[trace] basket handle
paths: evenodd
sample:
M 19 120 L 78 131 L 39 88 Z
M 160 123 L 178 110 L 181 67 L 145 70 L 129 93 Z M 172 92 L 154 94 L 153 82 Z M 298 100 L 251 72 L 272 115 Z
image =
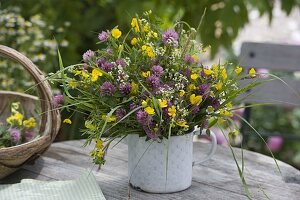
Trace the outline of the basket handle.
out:
M 0 56 L 5 56 L 12 60 L 17 62 L 22 65 L 27 72 L 31 75 L 37 85 L 41 107 L 42 113 L 41 122 L 40 133 L 43 133 L 46 129 L 50 129 L 50 138 L 52 142 L 55 138 L 59 129 L 61 121 L 60 118 L 60 114 L 58 110 L 54 108 L 52 101 L 53 94 L 48 83 L 43 74 L 34 63 L 25 56 L 19 52 L 9 47 L 0 44 Z

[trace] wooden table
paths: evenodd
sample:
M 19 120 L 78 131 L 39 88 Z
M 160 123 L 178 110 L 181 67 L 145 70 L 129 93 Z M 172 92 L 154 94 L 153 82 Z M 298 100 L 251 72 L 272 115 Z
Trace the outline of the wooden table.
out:
M 200 166 L 193 167 L 193 179 L 192 186 L 188 189 L 181 192 L 170 194 L 153 194 L 136 191 L 128 186 L 127 175 L 127 145 L 122 143 L 110 150 L 107 156 L 107 161 L 100 171 L 97 171 L 97 166 L 93 166 L 91 159 L 88 155 L 93 147 L 82 148 L 83 140 L 54 143 L 51 147 L 44 155 L 35 162 L 35 165 L 26 165 L 19 171 L 0 182 L 1 183 L 15 183 L 24 178 L 30 178 L 42 180 L 65 180 L 78 178 L 87 168 L 92 170 L 104 194 L 107 199 L 139 199 L 144 199 L 151 200 L 155 199 L 164 200 L 170 200 L 181 199 L 185 200 L 194 199 L 228 199 L 232 200 L 241 199 L 248 199 L 244 194 L 240 178 L 229 148 L 218 146 L 217 153 L 211 160 Z M 300 172 L 294 168 L 284 163 L 279 161 L 279 165 L 282 172 L 282 178 L 279 174 L 272 158 L 256 153 L 248 151 L 244 151 L 244 157 L 246 168 L 246 178 L 253 195 L 253 199 L 268 199 L 263 195 L 262 189 L 271 199 L 286 200 L 300 200 Z M 194 155 L 195 159 L 201 157 L 208 148 L 207 144 L 201 143 L 195 143 L 194 148 Z M 240 149 L 234 149 L 238 156 L 238 160 L 240 163 Z

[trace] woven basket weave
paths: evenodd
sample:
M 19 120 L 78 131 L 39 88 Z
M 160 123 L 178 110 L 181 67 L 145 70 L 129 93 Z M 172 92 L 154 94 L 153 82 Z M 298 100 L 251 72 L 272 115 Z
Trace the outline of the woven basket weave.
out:
M 26 113 L 33 115 L 37 104 L 40 103 L 42 113 L 37 121 L 40 122 L 39 137 L 29 142 L 16 146 L 0 149 L 0 179 L 14 172 L 27 162 L 34 160 L 48 148 L 55 138 L 59 129 L 61 121 L 59 111 L 54 109 L 52 102 L 53 95 L 49 85 L 45 79 L 41 71 L 26 57 L 20 53 L 6 46 L 0 45 L 0 56 L 8 58 L 22 65 L 27 72 L 31 75 L 37 85 L 38 93 L 39 97 L 10 91 L 0 91 L 0 120 L 2 121 L 9 115 L 11 102 L 18 101 L 23 105 Z

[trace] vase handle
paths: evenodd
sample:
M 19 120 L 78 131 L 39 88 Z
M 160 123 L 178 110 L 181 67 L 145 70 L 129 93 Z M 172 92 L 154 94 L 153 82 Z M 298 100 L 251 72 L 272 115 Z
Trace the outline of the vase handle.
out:
M 193 166 L 198 165 L 210 159 L 216 151 L 217 147 L 217 141 L 216 136 L 211 130 L 210 135 L 210 137 L 212 140 L 211 146 L 208 154 L 204 159 L 198 161 L 194 161 L 193 164 Z M 197 127 L 195 127 L 195 130 L 193 132 L 194 135 L 200 135 L 201 133 L 200 131 L 201 129 Z M 204 130 L 203 129 L 202 134 L 206 134 L 206 131 Z

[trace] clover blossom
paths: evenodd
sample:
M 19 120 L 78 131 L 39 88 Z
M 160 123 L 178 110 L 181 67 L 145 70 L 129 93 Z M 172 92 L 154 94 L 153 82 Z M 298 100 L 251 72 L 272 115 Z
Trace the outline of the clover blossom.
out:
M 164 32 L 162 36 L 162 40 L 164 44 L 169 45 L 172 47 L 177 47 L 178 45 L 178 33 L 173 29 L 168 29 L 168 30 Z
M 116 90 L 116 88 L 112 83 L 108 82 L 104 82 L 100 88 L 101 92 L 102 95 L 105 96 L 112 96 L 113 94 Z
M 106 42 L 108 39 L 110 35 L 108 31 L 102 31 L 102 32 L 98 34 L 98 39 L 102 42 Z
M 83 55 L 82 57 L 84 62 L 88 62 L 90 60 L 95 56 L 95 52 L 91 50 L 87 50 Z

